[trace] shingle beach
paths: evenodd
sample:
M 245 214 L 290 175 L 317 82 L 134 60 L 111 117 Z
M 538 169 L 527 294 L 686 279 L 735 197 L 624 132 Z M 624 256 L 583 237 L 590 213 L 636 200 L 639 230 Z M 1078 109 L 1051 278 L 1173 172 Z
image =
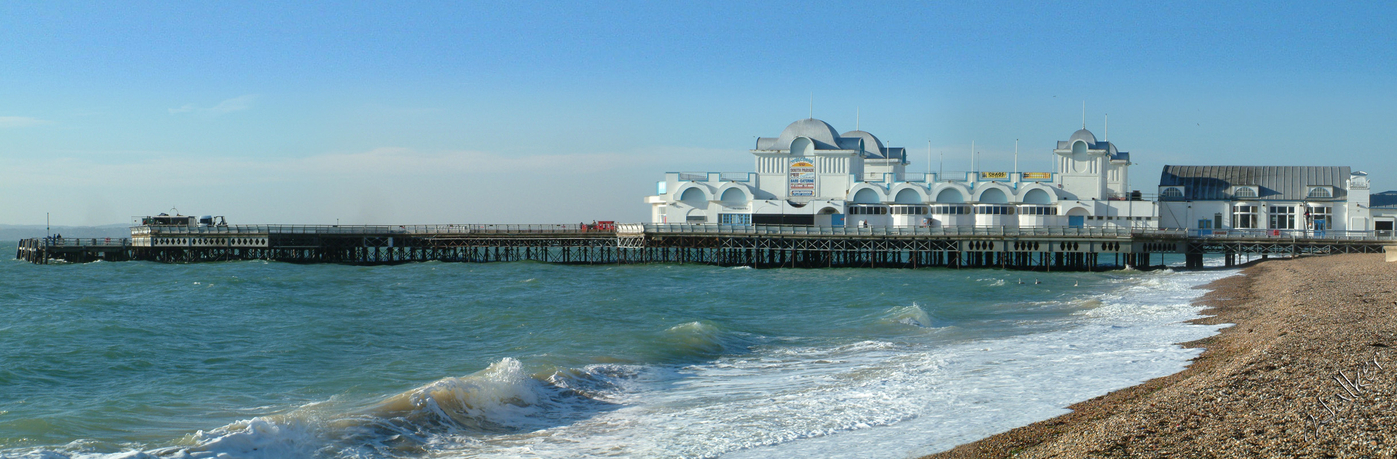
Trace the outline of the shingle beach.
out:
M 1397 263 L 1386 263 L 1382 254 L 1346 254 L 1264 261 L 1246 268 L 1239 274 L 1202 287 L 1211 290 L 1199 302 L 1208 307 L 1199 323 L 1234 324 L 1215 336 L 1182 344 L 1206 350 L 1184 371 L 1070 406 L 1072 413 L 1001 433 L 928 458 L 996 457 L 1397 457 L 1397 292 Z

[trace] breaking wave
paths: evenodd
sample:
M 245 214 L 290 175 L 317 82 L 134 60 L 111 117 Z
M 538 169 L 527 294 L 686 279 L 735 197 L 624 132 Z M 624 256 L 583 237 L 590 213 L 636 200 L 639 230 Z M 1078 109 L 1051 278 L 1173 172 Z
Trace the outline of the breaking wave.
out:
M 167 447 L 109 455 L 84 454 L 80 448 L 70 451 L 32 451 L 34 457 L 185 458 L 396 457 L 417 456 L 445 448 L 469 446 L 490 435 L 530 432 L 571 423 L 617 406 L 605 399 L 618 393 L 625 380 L 638 377 L 643 371 L 620 365 L 593 365 L 585 368 L 561 370 L 540 378 L 527 374 L 518 360 L 506 357 L 483 370 L 467 376 L 444 378 L 356 409 L 339 400 L 308 404 L 283 414 L 241 420 L 214 429 L 190 434 Z
M 932 317 L 915 302 L 911 305 L 894 307 L 886 311 L 884 318 L 885 321 L 923 328 L 933 328 L 936 326 Z

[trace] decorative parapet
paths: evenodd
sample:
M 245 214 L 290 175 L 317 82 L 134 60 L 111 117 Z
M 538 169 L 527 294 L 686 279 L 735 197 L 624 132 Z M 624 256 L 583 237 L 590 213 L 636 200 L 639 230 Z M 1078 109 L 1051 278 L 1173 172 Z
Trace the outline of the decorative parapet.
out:
M 1350 177 L 1348 181 L 1348 188 L 1354 190 L 1365 190 L 1369 189 L 1369 183 L 1366 176 L 1355 175 Z

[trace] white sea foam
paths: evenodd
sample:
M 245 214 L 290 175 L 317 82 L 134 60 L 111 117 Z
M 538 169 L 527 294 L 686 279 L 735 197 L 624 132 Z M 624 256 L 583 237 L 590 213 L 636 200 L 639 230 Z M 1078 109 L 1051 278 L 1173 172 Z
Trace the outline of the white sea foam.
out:
M 1190 304 L 1202 291 L 1191 288 L 1230 273 L 1157 271 L 1124 278 L 1107 294 L 1073 300 L 1077 311 L 1054 331 L 938 346 L 869 341 L 828 348 L 772 348 L 679 369 L 674 378 L 631 387 L 623 407 L 573 423 L 522 435 L 495 437 L 461 454 L 476 457 L 550 456 L 702 457 L 904 457 L 934 452 L 1001 431 L 1067 412 L 1064 406 L 1180 370 L 1201 351 L 1174 345 L 1212 335 L 1220 327 L 1182 324 L 1200 309 Z M 894 307 L 884 317 L 916 317 L 911 307 Z

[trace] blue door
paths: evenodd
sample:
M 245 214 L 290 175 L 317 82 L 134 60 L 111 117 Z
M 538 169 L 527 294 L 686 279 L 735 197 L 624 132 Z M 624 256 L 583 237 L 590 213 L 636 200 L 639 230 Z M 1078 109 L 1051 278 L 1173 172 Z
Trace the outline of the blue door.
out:
M 1084 216 L 1068 216 L 1069 227 L 1076 228 L 1080 228 L 1084 227 Z
M 831 214 L 831 227 L 843 227 L 845 223 L 844 220 L 845 214 Z

